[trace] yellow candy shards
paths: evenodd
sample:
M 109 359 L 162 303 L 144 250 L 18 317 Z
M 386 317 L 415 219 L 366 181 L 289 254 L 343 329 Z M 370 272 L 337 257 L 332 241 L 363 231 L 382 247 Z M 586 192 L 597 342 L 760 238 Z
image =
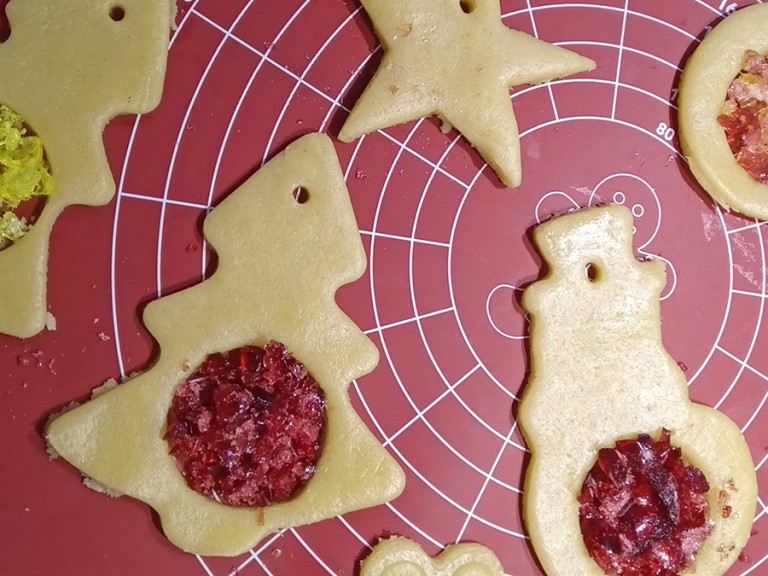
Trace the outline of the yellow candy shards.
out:
M 0 249 L 22 237 L 30 227 L 24 218 L 20 218 L 12 212 L 23 202 L 38 196 L 49 196 L 53 191 L 54 183 L 47 160 L 45 159 L 42 139 L 28 131 L 21 116 L 5 105 L 0 104 Z

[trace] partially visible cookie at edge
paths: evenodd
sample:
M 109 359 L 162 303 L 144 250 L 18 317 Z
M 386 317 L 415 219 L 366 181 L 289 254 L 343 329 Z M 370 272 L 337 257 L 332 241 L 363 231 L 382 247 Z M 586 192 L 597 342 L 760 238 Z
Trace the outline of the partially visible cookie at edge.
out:
M 6 9 L 11 28 L 10 37 L 0 45 L 0 74 L 4 80 L 0 88 L 0 102 L 22 117 L 28 128 L 42 140 L 55 188 L 28 233 L 0 252 L 0 332 L 19 337 L 30 337 L 46 326 L 48 242 L 56 218 L 68 205 L 104 205 L 114 196 L 115 185 L 102 142 L 102 133 L 109 120 L 117 115 L 144 113 L 154 109 L 160 101 L 163 86 L 170 34 L 175 12 L 175 2 L 171 0 L 124 0 L 118 4 L 111 0 L 11 0 Z
M 396 536 L 378 542 L 368 556 L 361 562 L 360 576 L 443 576 L 504 576 L 504 571 L 500 562 L 494 552 L 484 545 L 473 543 L 462 543 L 449 545 L 437 556 L 430 558 L 418 544 L 404 537 Z
M 723 111 L 729 88 L 741 69 L 745 54 L 749 49 L 768 56 L 768 4 L 757 4 L 736 11 L 717 24 L 702 41 L 685 63 L 680 82 L 678 112 L 680 142 L 691 172 L 702 187 L 718 204 L 727 210 L 734 210 L 746 216 L 768 220 L 768 186 L 753 178 L 737 161 L 730 147 L 724 129 L 717 120 Z

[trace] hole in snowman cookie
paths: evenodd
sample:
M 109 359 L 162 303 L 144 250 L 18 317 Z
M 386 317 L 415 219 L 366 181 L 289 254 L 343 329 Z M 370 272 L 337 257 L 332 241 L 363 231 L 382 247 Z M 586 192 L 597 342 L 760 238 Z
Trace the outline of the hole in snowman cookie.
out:
M 600 269 L 597 264 L 590 262 L 585 267 L 585 272 L 587 277 L 590 282 L 597 282 L 600 278 L 601 274 Z
M 607 574 L 654 574 L 660 576 L 674 576 L 693 563 L 695 554 L 712 531 L 712 524 L 708 519 L 709 507 L 705 495 L 709 490 L 709 485 L 703 473 L 697 468 L 684 463 L 680 449 L 670 445 L 670 431 L 663 429 L 657 442 L 645 433 L 634 439 L 619 440 L 614 447 L 600 449 L 595 464 L 585 479 L 579 499 L 580 525 L 585 544 L 590 555 Z
M 324 392 L 302 364 L 294 359 L 283 344 L 271 340 L 265 347 L 248 346 L 209 355 L 176 391 L 168 414 L 165 438 L 179 470 L 192 490 L 228 505 L 240 507 L 261 507 L 290 499 L 313 477 L 322 447 L 322 438 L 326 421 Z

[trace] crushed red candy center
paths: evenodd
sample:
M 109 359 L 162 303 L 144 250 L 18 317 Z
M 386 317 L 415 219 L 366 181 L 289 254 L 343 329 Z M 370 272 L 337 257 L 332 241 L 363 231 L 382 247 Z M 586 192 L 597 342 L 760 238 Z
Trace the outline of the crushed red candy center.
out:
M 167 419 L 166 439 L 177 466 L 191 489 L 228 505 L 261 507 L 290 499 L 314 474 L 321 451 L 322 438 L 326 420 L 324 392 L 302 364 L 294 359 L 283 344 L 271 340 L 264 348 L 249 346 L 210 355 L 175 392 Z
M 710 486 L 700 469 L 683 463 L 680 449 L 670 445 L 670 431 L 663 429 L 657 442 L 647 435 L 617 442 L 614 448 L 604 448 L 599 451 L 597 461 L 586 477 L 579 498 L 581 531 L 589 554 L 606 573 L 627 576 L 674 576 L 693 563 L 695 554 L 713 529 L 708 517 L 709 507 L 705 495 Z
M 742 69 L 729 87 L 723 109 L 718 121 L 724 129 L 729 146 L 739 165 L 747 171 L 754 179 L 763 184 L 768 184 L 768 58 L 750 49 L 744 55 Z

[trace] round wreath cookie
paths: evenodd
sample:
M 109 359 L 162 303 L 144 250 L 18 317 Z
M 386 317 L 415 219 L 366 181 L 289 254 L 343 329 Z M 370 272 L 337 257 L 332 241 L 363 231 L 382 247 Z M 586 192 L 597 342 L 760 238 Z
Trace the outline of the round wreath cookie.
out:
M 758 4 L 737 11 L 718 24 L 703 40 L 685 64 L 681 79 L 679 97 L 679 130 L 682 149 L 688 161 L 690 170 L 703 188 L 716 202 L 728 210 L 732 209 L 747 216 L 768 220 L 768 186 L 753 177 L 737 160 L 732 151 L 725 131 L 719 120 L 723 114 L 730 87 L 742 70 L 746 54 L 750 51 L 763 55 L 768 54 L 768 5 Z

